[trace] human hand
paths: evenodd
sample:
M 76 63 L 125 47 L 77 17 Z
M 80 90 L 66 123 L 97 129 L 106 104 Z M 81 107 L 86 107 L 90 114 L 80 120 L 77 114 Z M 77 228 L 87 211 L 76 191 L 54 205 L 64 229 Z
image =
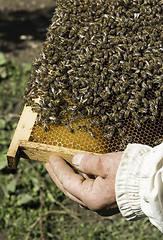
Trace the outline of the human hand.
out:
M 116 202 L 115 191 L 115 179 L 117 171 L 123 152 L 115 152 L 102 155 L 84 154 L 77 154 L 73 157 L 72 162 L 76 168 L 82 173 L 80 174 L 74 169 L 67 164 L 61 157 L 57 156 L 51 156 L 49 160 L 45 165 L 45 166 L 51 177 L 59 189 L 67 196 L 74 201 L 78 203 L 82 206 L 91 210 L 95 211 L 101 215 L 106 216 L 112 215 L 119 212 L 118 207 Z

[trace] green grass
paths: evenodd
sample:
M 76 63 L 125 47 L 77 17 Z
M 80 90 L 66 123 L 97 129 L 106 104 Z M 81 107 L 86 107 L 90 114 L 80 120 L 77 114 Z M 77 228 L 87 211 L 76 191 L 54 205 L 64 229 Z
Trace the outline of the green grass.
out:
M 95 213 L 81 209 L 74 203 L 64 196 L 61 191 L 57 189 L 55 185 L 50 178 L 44 167 L 44 164 L 21 159 L 17 170 L 12 170 L 8 169 L 6 159 L 6 153 L 14 132 L 23 104 L 23 98 L 25 86 L 28 80 L 31 68 L 31 64 L 21 66 L 11 61 L 6 60 L 3 54 L 0 54 L 0 142 L 0 229 L 0 240 L 40 240 L 46 240 L 50 239 L 59 240 L 103 240 L 107 239 L 116 240 L 122 239 L 137 240 L 148 240 L 161 239 L 162 234 L 146 219 L 135 222 L 128 222 L 119 215 L 114 217 L 103 218 Z

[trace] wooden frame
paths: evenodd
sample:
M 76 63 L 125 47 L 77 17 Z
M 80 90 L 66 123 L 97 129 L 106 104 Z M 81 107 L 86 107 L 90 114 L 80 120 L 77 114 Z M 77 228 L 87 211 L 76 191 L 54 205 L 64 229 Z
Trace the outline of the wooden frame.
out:
M 18 164 L 19 160 L 21 157 L 33 160 L 41 161 L 45 162 L 48 160 L 50 155 L 57 155 L 62 157 L 71 164 L 72 164 L 71 160 L 73 156 L 77 153 L 86 153 L 86 152 L 85 151 L 56 146 L 38 143 L 29 141 L 30 136 L 38 114 L 33 112 L 30 106 L 25 106 L 22 113 L 16 129 L 10 145 L 7 154 L 8 166 L 11 168 L 16 169 Z M 87 152 L 87 153 L 91 153 L 92 152 Z

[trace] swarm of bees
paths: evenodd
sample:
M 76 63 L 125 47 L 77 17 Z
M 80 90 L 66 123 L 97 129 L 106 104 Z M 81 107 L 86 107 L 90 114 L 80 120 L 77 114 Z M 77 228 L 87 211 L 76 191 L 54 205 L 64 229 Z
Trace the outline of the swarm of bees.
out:
M 107 141 L 112 141 L 113 137 L 117 136 L 122 139 L 120 149 L 124 149 L 125 145 L 134 140 L 134 129 L 132 135 L 128 133 L 130 125 L 137 130 L 150 125 L 150 130 L 155 132 L 155 139 L 151 140 L 151 145 L 155 145 L 162 141 L 163 133 L 163 73 L 162 54 L 163 50 L 162 43 L 163 34 L 162 27 L 162 0 L 105 0 L 58 0 L 51 24 L 47 33 L 47 38 L 39 58 L 34 61 L 30 80 L 27 86 L 25 94 L 25 100 L 26 104 L 31 106 L 33 111 L 38 113 L 37 125 L 44 125 L 45 131 L 48 131 L 50 125 L 64 125 L 73 134 L 74 130 L 87 132 L 93 137 L 96 137 L 96 133 L 92 129 L 93 125 L 102 127 L 102 135 Z M 73 130 L 72 125 L 82 119 L 87 123 L 83 126 L 78 126 Z M 140 136 L 140 142 L 144 143 L 142 138 Z M 39 99 L 37 104 L 35 99 Z

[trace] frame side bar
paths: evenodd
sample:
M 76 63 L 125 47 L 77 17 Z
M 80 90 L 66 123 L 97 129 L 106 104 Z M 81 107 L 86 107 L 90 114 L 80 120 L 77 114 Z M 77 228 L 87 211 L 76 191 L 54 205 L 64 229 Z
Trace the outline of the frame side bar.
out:
M 9 168 L 11 168 L 16 169 L 19 161 L 20 156 L 19 147 L 20 140 L 29 140 L 30 135 L 33 127 L 36 120 L 37 115 L 38 114 L 33 112 L 30 106 L 27 106 L 25 105 L 19 121 L 13 137 L 7 153 L 7 159 Z

